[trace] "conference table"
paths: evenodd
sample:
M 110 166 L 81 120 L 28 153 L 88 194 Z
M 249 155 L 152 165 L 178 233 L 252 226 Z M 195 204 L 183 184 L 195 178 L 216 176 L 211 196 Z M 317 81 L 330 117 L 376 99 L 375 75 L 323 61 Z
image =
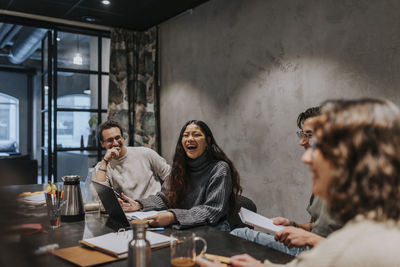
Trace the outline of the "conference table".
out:
M 14 225 L 32 223 L 40 223 L 45 231 L 38 232 L 33 234 L 21 234 L 19 239 L 15 240 L 12 238 L 3 244 L 6 248 L 2 248 L 3 254 L 1 260 L 8 266 L 19 266 L 26 262 L 26 266 L 73 266 L 75 265 L 50 253 L 46 253 L 41 255 L 34 255 L 33 251 L 39 247 L 56 243 L 61 248 L 65 248 L 79 245 L 77 241 L 101 235 L 114 231 L 105 225 L 107 218 L 107 214 L 85 214 L 85 220 L 74 222 L 62 222 L 60 228 L 54 229 L 50 229 L 45 206 L 29 207 L 12 199 L 22 192 L 31 192 L 43 190 L 46 185 L 20 185 L 18 186 L 12 186 L 0 187 L 0 194 L 2 197 L 7 196 L 9 203 L 1 206 L 4 214 L 4 209 L 6 209 L 9 215 L 5 218 L 1 219 L 2 226 L 7 225 Z M 260 260 L 267 259 L 275 263 L 286 263 L 292 260 L 293 257 L 283 253 L 231 235 L 228 233 L 219 231 L 212 227 L 208 226 L 201 226 L 188 229 L 185 231 L 193 231 L 196 235 L 204 238 L 207 242 L 208 247 L 207 253 L 230 257 L 229 256 L 246 253 Z M 170 266 L 170 248 L 166 247 L 152 251 L 151 266 L 156 267 Z M 127 260 L 125 259 L 104 264 L 101 266 L 127 266 Z M 162 234 L 169 235 L 176 230 L 166 227 L 164 231 L 158 231 Z M 13 254 L 18 255 L 18 261 L 13 261 Z M 6 233 L 5 229 L 0 229 Z M 15 214 L 11 213 L 15 210 Z

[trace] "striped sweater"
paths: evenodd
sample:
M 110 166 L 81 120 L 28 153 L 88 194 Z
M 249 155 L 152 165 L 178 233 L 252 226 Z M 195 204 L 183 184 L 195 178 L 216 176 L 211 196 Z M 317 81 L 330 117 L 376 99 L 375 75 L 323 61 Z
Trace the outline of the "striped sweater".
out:
M 169 208 L 165 202 L 168 188 L 168 180 L 165 181 L 160 192 L 145 199 L 138 200 L 142 205 L 144 211 L 153 210 L 162 210 L 167 209 L 175 214 L 178 223 L 177 228 L 183 228 L 197 225 L 208 224 L 214 225 L 226 218 L 228 211 L 228 202 L 232 189 L 231 172 L 228 164 L 223 161 L 215 161 L 211 160 L 207 153 L 203 153 L 200 157 L 194 160 L 187 159 L 188 168 L 190 180 L 188 181 L 189 185 L 189 189 L 182 208 L 181 209 Z

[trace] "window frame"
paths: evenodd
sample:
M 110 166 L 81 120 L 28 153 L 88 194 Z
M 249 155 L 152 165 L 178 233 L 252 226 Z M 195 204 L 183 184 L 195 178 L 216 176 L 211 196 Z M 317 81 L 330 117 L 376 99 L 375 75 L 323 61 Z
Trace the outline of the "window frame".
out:
M 50 31 L 51 42 L 49 42 L 49 64 L 48 72 L 52 76 L 48 83 L 52 85 L 51 90 L 52 92 L 48 94 L 48 103 L 54 103 L 47 106 L 49 115 L 48 121 L 48 125 L 51 126 L 48 135 L 49 140 L 46 147 L 45 141 L 45 123 L 42 119 L 42 183 L 46 183 L 48 178 L 55 182 L 57 179 L 57 162 L 58 152 L 73 151 L 97 151 L 97 162 L 102 158 L 103 150 L 99 143 L 94 147 L 87 146 L 67 147 L 63 148 L 57 146 L 57 119 L 59 112 L 80 112 L 92 114 L 97 114 L 97 126 L 101 124 L 103 115 L 107 113 L 107 109 L 102 109 L 102 77 L 109 76 L 109 72 L 103 71 L 103 60 L 102 56 L 103 46 L 103 39 L 109 39 L 111 34 L 100 31 L 93 31 L 62 27 L 57 27 Z M 97 41 L 98 51 L 97 70 L 89 70 L 69 68 L 62 67 L 58 67 L 57 62 L 58 57 L 57 42 L 58 32 L 63 32 L 76 34 L 93 36 L 97 37 Z M 59 72 L 69 72 L 78 74 L 97 75 L 97 108 L 74 108 L 58 107 L 58 85 L 57 83 Z M 47 172 L 47 177 L 45 177 L 45 171 L 46 149 L 48 157 Z M 42 99 L 44 102 L 44 87 L 42 84 Z M 42 70 L 44 70 L 44 55 L 42 58 Z M 46 108 L 42 104 L 43 112 Z
M 8 105 L 10 113 L 9 114 L 9 127 L 8 131 L 9 139 L 5 140 L 0 139 L 0 142 L 6 142 L 15 141 L 16 143 L 16 147 L 15 152 L 18 152 L 20 143 L 19 136 L 19 99 L 10 95 L 3 93 L 0 92 L 0 97 L 2 97 L 9 100 L 8 102 L 2 102 L 0 98 L 0 105 Z M 14 113 L 14 120 L 11 118 L 12 114 L 10 107 L 13 106 L 15 110 Z M 11 138 L 12 136 L 11 132 L 14 131 L 15 133 L 15 140 Z M 11 121 L 13 125 L 14 123 L 13 131 L 11 128 Z M 11 102 L 13 101 L 14 103 Z

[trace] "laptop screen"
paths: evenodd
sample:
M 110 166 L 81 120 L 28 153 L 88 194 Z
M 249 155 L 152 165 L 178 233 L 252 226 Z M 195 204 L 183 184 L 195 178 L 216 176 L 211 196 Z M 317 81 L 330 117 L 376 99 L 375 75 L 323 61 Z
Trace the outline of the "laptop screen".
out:
M 121 228 L 130 228 L 130 223 L 129 223 L 123 210 L 119 203 L 114 191 L 111 187 L 104 185 L 95 181 L 92 181 L 93 185 L 95 188 L 104 207 L 109 216 L 107 223 L 107 227 L 108 226 L 117 232 Z

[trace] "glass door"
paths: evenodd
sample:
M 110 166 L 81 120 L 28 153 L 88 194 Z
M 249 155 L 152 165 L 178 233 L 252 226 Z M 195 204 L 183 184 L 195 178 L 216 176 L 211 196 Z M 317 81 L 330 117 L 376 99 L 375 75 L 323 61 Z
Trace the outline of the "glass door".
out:
M 102 33 L 82 33 L 78 31 L 53 29 L 43 40 L 42 59 L 42 167 L 43 178 L 41 182 L 47 182 L 47 178 L 57 182 L 61 181 L 61 177 L 65 175 L 80 175 L 83 181 L 87 176 L 89 168 L 93 167 L 102 157 L 103 151 L 97 139 L 97 129 L 99 124 L 107 118 L 107 110 L 110 39 Z
M 42 40 L 41 79 L 41 123 L 42 121 L 41 130 L 41 171 L 42 183 L 47 183 L 48 180 L 54 181 L 54 163 L 53 161 L 54 145 L 52 137 L 52 129 L 54 125 L 53 97 L 54 89 L 53 78 L 54 74 L 53 67 L 53 58 L 52 54 L 54 50 L 53 45 L 54 33 L 50 29 Z

